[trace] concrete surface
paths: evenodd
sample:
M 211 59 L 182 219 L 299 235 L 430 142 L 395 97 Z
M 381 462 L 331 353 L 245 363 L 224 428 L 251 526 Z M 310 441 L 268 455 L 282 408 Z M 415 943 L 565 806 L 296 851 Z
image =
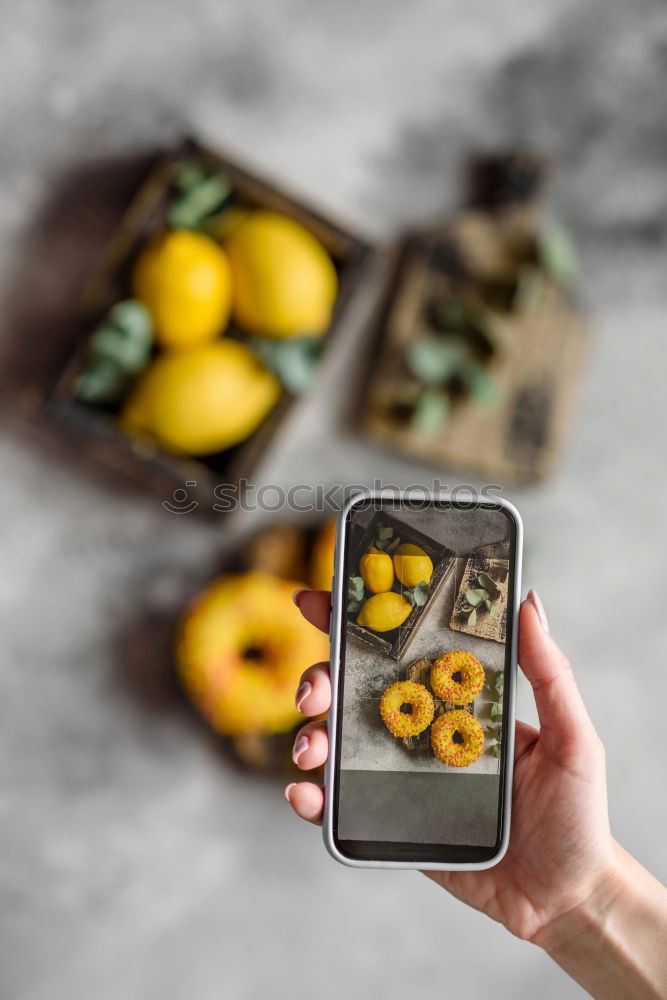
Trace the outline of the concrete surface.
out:
M 526 518 L 525 578 L 542 592 L 554 632 L 570 655 L 590 711 L 607 744 L 612 825 L 619 839 L 662 878 L 667 879 L 665 769 L 665 423 L 667 187 L 665 183 L 667 10 L 657 1 L 514 0 L 371 2 L 112 0 L 2 0 L 0 264 L 7 295 L 2 339 L 36 355 L 66 315 L 92 259 L 82 235 L 101 236 L 114 214 L 106 197 L 91 216 L 86 209 L 95 176 L 117 177 L 107 162 L 192 129 L 246 157 L 374 236 L 441 213 L 455 202 L 460 157 L 473 145 L 530 140 L 557 158 L 554 205 L 579 238 L 596 338 L 567 451 L 552 481 L 543 488 L 510 492 Z M 233 527 L 174 517 L 91 478 L 21 428 L 7 426 L 0 440 L 3 504 L 0 574 L 0 994 L 4 1000 L 198 1000 L 364 996 L 443 996 L 443 969 L 453 996 L 465 985 L 469 997 L 565 999 L 582 993 L 540 953 L 414 874 L 347 871 L 327 859 L 316 831 L 295 821 L 274 784 L 246 779 L 226 765 L 158 682 L 165 659 L 163 618 L 210 569 L 217 550 L 261 519 L 250 515 Z M 347 373 L 359 349 L 351 336 L 338 349 L 313 398 L 293 420 L 290 434 L 259 474 L 265 482 L 427 479 L 427 471 L 375 452 L 339 428 Z M 640 693 L 641 726 L 625 718 L 629 690 Z M 522 716 L 534 717 L 526 688 L 518 696 Z

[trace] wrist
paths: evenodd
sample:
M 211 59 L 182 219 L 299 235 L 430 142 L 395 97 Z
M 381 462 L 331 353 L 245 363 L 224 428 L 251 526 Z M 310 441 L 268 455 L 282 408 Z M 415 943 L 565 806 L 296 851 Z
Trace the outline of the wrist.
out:
M 614 844 L 612 861 L 578 903 L 549 922 L 532 940 L 593 996 L 602 1000 L 639 995 L 648 1000 L 665 996 L 667 970 L 664 959 L 656 961 L 656 955 L 662 955 L 663 949 L 660 944 L 667 930 L 667 890 L 618 845 Z
M 605 934 L 614 909 L 630 890 L 630 882 L 626 869 L 626 863 L 623 851 L 614 842 L 612 860 L 591 883 L 587 890 L 582 893 L 582 898 L 572 906 L 548 921 L 531 940 L 557 961 L 560 954 L 564 951 L 570 952 L 573 941 L 585 944 L 590 936 L 599 942 L 600 936 Z

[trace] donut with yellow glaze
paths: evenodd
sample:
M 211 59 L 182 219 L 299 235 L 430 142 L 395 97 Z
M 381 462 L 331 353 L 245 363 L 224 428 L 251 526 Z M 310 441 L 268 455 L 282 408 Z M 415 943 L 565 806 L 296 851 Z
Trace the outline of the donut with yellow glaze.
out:
M 445 712 L 436 718 L 431 728 L 431 742 L 434 755 L 442 764 L 454 767 L 468 767 L 480 757 L 484 748 L 484 731 L 480 721 L 463 709 L 458 709 Z
M 432 696 L 424 685 L 411 681 L 396 682 L 384 691 L 380 703 L 380 714 L 385 725 L 395 737 L 404 738 L 418 735 L 430 725 L 434 715 L 434 704 Z
M 483 665 L 473 654 L 460 650 L 455 650 L 442 655 L 435 660 L 430 676 L 430 684 L 435 694 L 441 699 L 454 705 L 468 705 L 482 691 L 485 681 L 485 673 Z

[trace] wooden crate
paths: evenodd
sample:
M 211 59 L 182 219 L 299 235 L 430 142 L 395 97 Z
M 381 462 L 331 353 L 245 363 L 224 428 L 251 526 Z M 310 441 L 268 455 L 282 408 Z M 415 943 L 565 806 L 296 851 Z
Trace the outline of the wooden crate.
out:
M 360 424 L 374 441 L 441 468 L 468 469 L 497 481 L 531 482 L 545 477 L 551 468 L 568 427 L 577 381 L 589 339 L 584 321 L 571 295 L 546 271 L 539 258 L 536 234 L 541 231 L 535 191 L 531 188 L 523 199 L 518 197 L 524 179 L 522 160 L 517 170 L 501 164 L 497 174 L 510 173 L 509 201 L 498 204 L 476 192 L 477 202 L 441 225 L 409 234 L 394 247 L 392 265 L 375 332 L 375 347 L 359 406 Z M 401 394 L 419 391 L 406 363 L 407 348 L 419 338 L 434 334 L 429 319 L 429 306 L 436 300 L 453 302 L 479 319 L 492 336 L 493 352 L 485 366 L 496 385 L 500 399 L 487 407 L 463 395 L 452 407 L 448 422 L 431 435 L 416 428 L 401 410 Z
M 205 167 L 223 172 L 230 180 L 236 195 L 245 204 L 267 208 L 290 216 L 311 231 L 330 254 L 338 271 L 339 289 L 331 325 L 325 336 L 325 347 L 344 322 L 346 311 L 359 279 L 369 246 L 355 235 L 270 182 L 262 179 L 232 160 L 189 139 L 175 149 L 159 156 L 120 221 L 116 234 L 83 293 L 80 310 L 69 339 L 44 384 L 38 387 L 40 416 L 68 433 L 88 460 L 102 465 L 143 486 L 164 501 L 186 486 L 189 500 L 198 499 L 198 511 L 213 514 L 215 486 L 236 486 L 242 478 L 248 478 L 279 433 L 286 417 L 298 400 L 285 390 L 275 408 L 251 438 L 235 447 L 203 458 L 176 457 L 146 440 L 128 436 L 118 426 L 114 408 L 88 405 L 75 400 L 76 382 L 88 362 L 88 338 L 115 302 L 128 296 L 128 274 L 136 252 L 146 239 L 164 227 L 168 191 L 175 164 L 185 159 L 193 160 Z
M 357 611 L 347 612 L 347 628 L 349 634 L 377 650 L 397 660 L 401 659 L 409 645 L 424 613 L 441 590 L 449 575 L 455 569 L 455 553 L 447 547 L 385 512 L 377 512 L 366 528 L 353 525 L 350 540 L 349 576 L 356 576 L 360 558 L 375 541 L 379 525 L 394 528 L 394 537 L 399 536 L 402 543 L 410 543 L 420 546 L 432 559 L 433 571 L 426 603 L 421 606 L 415 606 L 403 624 L 394 630 L 379 634 L 366 627 L 356 623 Z M 395 579 L 393 589 L 396 593 L 402 593 L 404 587 Z
M 503 542 L 480 547 L 472 551 L 468 557 L 453 608 L 449 628 L 482 638 L 502 643 L 506 642 L 508 605 L 509 567 L 509 542 Z M 499 606 L 499 612 L 496 617 L 492 617 L 483 612 L 477 616 L 477 622 L 473 625 L 468 624 L 462 610 L 466 602 L 466 590 L 477 586 L 476 579 L 479 573 L 484 573 L 490 576 L 497 588 L 498 593 L 495 601 Z M 493 566 L 493 560 L 504 562 L 508 566 L 503 579 L 497 579 Z

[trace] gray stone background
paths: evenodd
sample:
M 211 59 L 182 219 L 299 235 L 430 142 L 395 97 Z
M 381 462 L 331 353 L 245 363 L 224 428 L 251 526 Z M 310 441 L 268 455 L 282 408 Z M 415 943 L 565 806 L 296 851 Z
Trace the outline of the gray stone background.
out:
M 407 223 L 426 221 L 455 204 L 461 158 L 472 147 L 519 141 L 543 147 L 558 163 L 552 203 L 580 241 L 595 341 L 567 451 L 548 486 L 509 492 L 524 513 L 527 543 L 524 578 L 541 590 L 555 633 L 570 656 L 593 717 L 607 745 L 611 820 L 619 840 L 664 879 L 666 672 L 664 668 L 666 283 L 667 9 L 657 0 L 512 0 L 381 2 L 174 0 L 2 0 L 0 258 L 4 288 L 3 337 L 7 375 L 18 335 L 30 357 L 49 344 L 70 308 L 92 258 L 85 240 L 104 236 L 123 185 L 104 164 L 191 130 L 234 150 L 372 236 L 390 236 Z M 0 995 L 8 1000 L 193 1000 L 405 995 L 441 996 L 467 986 L 467 996 L 558 999 L 582 995 L 543 955 L 411 873 L 345 870 L 327 859 L 316 831 L 294 819 L 273 783 L 249 780 L 225 765 L 193 723 L 169 701 L 139 696 L 131 669 L 161 662 L 150 628 L 204 576 L 233 529 L 185 518 L 167 520 L 156 505 L 99 483 L 9 418 L 0 440 L 3 506 L 0 570 Z M 376 474 L 407 486 L 420 469 L 372 451 L 338 427 L 346 372 L 357 358 L 354 339 L 340 345 L 314 395 L 260 475 L 263 481 L 370 480 Z M 92 181 L 102 173 L 111 193 L 88 212 Z M 525 685 L 518 696 L 521 716 L 534 717 Z M 250 516 L 234 526 L 235 534 L 258 523 Z

